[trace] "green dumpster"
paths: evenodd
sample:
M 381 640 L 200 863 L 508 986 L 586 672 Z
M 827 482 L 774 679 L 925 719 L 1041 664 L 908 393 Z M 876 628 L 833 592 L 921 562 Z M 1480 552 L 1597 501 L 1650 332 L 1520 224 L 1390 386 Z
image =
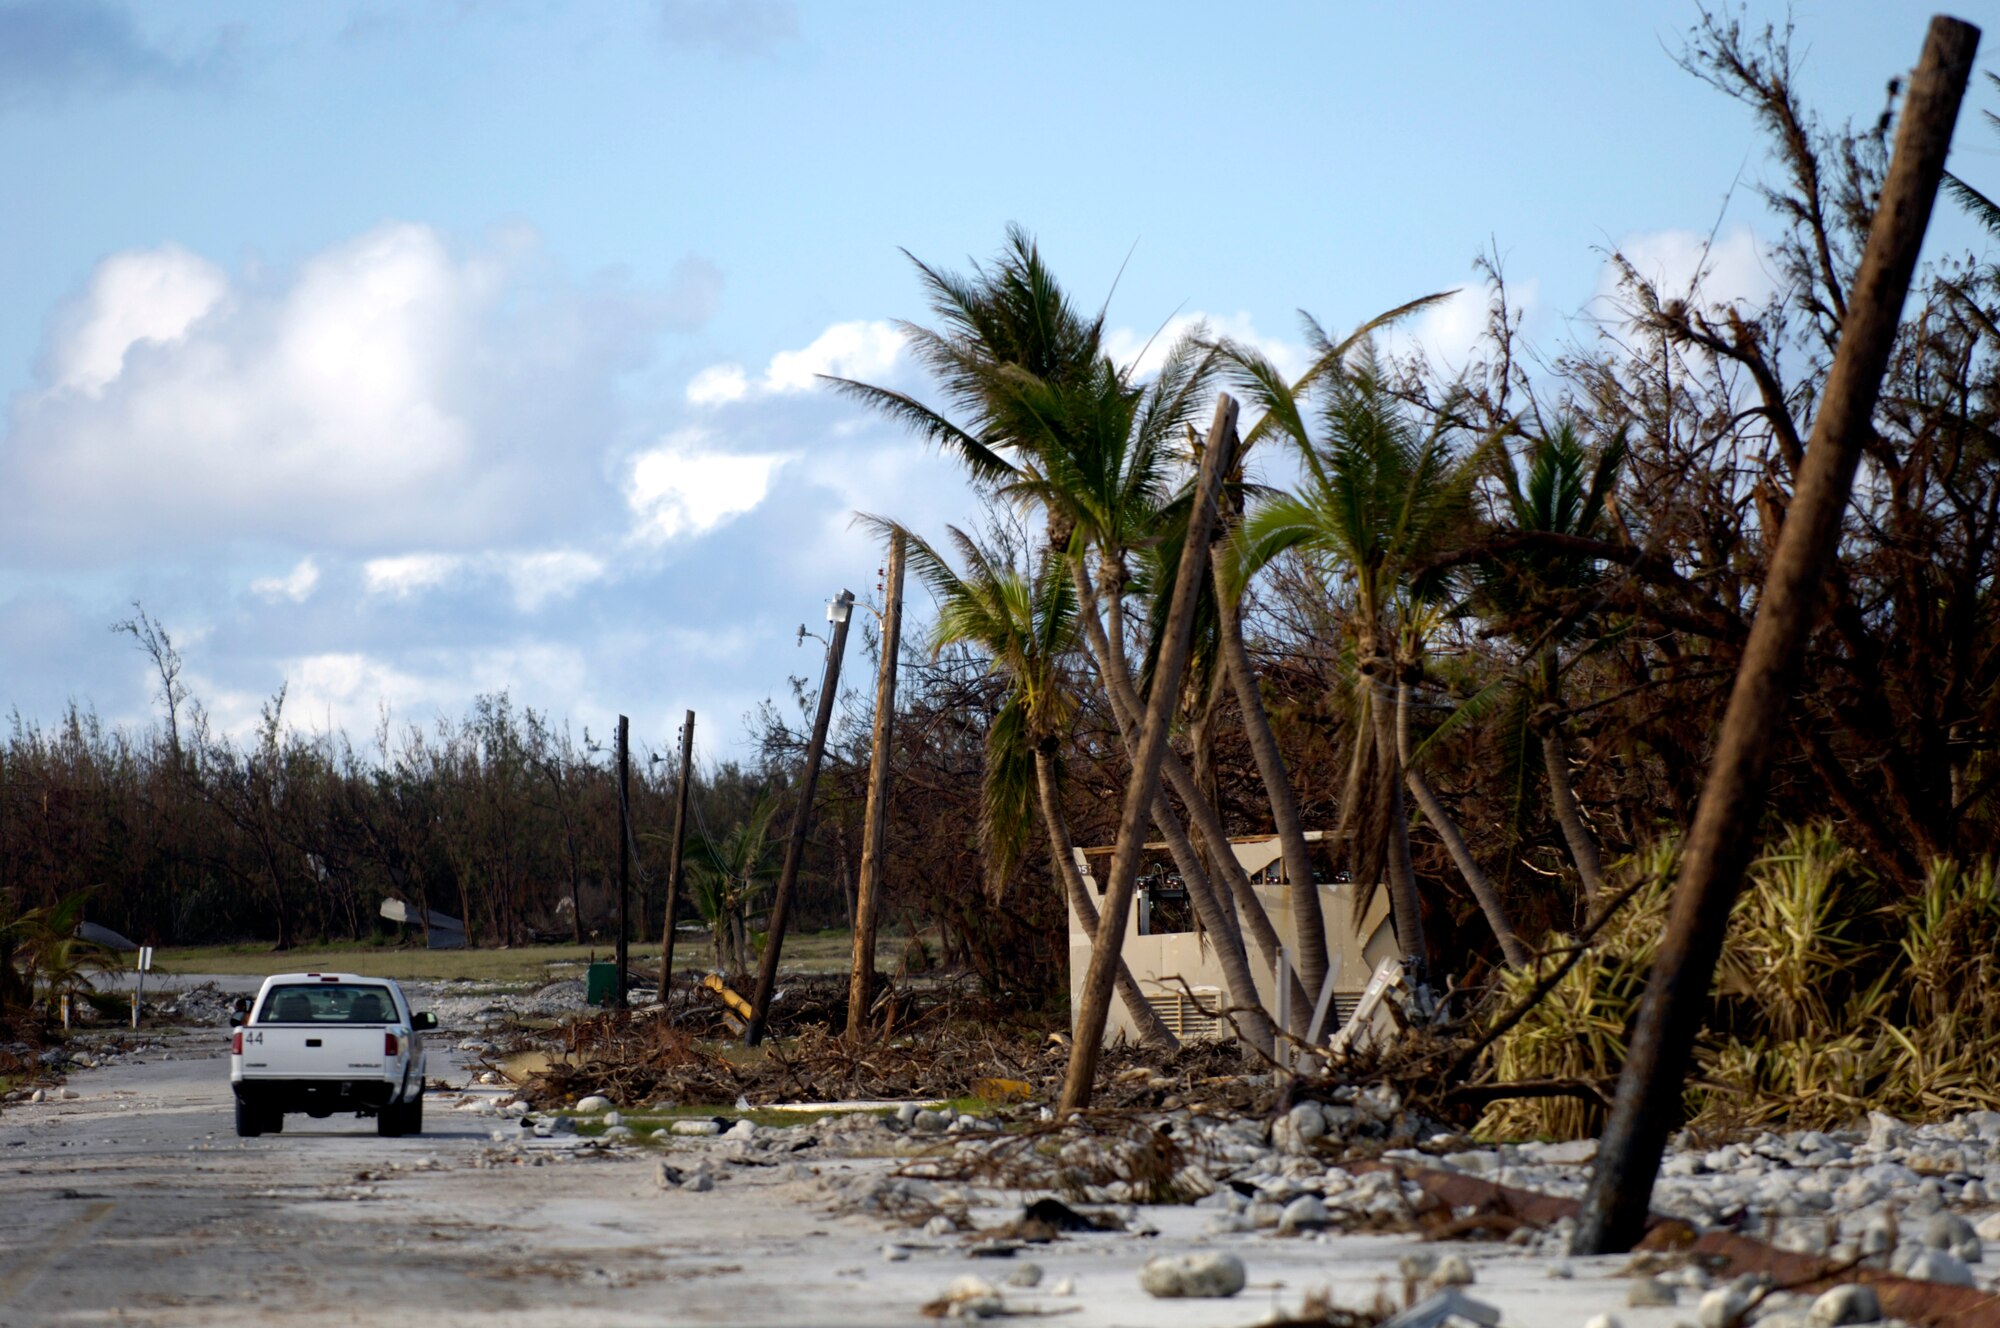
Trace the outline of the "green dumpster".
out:
M 590 1006 L 608 1007 L 616 1001 L 618 984 L 617 965 L 610 961 L 596 961 L 588 965 L 586 983 L 586 1001 Z

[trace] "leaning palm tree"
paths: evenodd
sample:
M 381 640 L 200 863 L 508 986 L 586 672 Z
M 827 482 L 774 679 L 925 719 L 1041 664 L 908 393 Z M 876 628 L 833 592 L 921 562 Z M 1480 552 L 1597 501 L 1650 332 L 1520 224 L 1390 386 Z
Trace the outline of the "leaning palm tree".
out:
M 987 730 L 981 825 L 990 877 L 996 887 L 1010 876 L 1026 844 L 1037 803 L 1047 835 L 1050 866 L 1080 922 L 1095 936 L 1100 916 L 1078 868 L 1060 793 L 1062 749 L 1071 732 L 1078 704 L 1062 664 L 1077 648 L 1077 607 L 1070 583 L 1059 564 L 1047 565 L 1034 581 L 954 527 L 949 536 L 968 572 L 961 576 L 930 543 L 893 524 L 867 517 L 870 523 L 905 540 L 909 563 L 937 600 L 938 614 L 930 639 L 934 651 L 965 645 L 986 655 L 992 671 L 1005 677 L 1008 692 Z M 1145 1043 L 1167 1051 L 1179 1044 L 1121 959 L 1115 977 L 1117 989 Z
M 902 326 L 912 348 L 961 422 L 899 391 L 849 380 L 830 379 L 839 390 L 902 422 L 965 463 L 976 481 L 1010 502 L 1043 513 L 1049 540 L 1045 556 L 1065 567 L 1076 589 L 1085 645 L 1128 751 L 1135 746 L 1143 707 L 1125 650 L 1133 552 L 1153 539 L 1178 473 L 1177 439 L 1205 407 L 1218 361 L 1215 352 L 1191 334 L 1169 346 L 1159 370 L 1143 382 L 1113 363 L 1103 346 L 1103 317 L 1078 314 L 1024 232 L 1014 228 L 999 262 L 963 278 L 916 263 L 940 327 Z M 1233 853 L 1220 818 L 1181 758 L 1170 750 L 1162 766 L 1167 786 L 1182 804 L 1221 883 L 1213 883 L 1165 792 L 1156 797 L 1151 812 L 1206 927 L 1227 961 L 1248 934 L 1270 964 L 1278 958 L 1279 938 Z M 1307 1006 L 1295 979 L 1295 1009 Z
M 1304 471 L 1297 491 L 1268 498 L 1251 513 L 1243 532 L 1244 556 L 1257 567 L 1290 550 L 1315 559 L 1352 594 L 1357 683 L 1353 700 L 1358 732 L 1373 739 L 1355 743 L 1349 787 L 1360 796 L 1343 801 L 1343 820 L 1359 819 L 1352 833 L 1356 880 L 1369 883 L 1387 877 L 1394 928 L 1406 959 L 1420 965 L 1428 958 L 1409 848 L 1402 755 L 1395 735 L 1398 697 L 1412 663 L 1400 657 L 1414 612 L 1438 593 L 1422 572 L 1423 559 L 1459 536 L 1468 518 L 1482 452 L 1466 448 L 1442 415 L 1426 428 L 1417 424 L 1390 391 L 1371 341 L 1364 340 L 1353 354 L 1330 366 L 1310 391 L 1318 410 L 1285 409 L 1275 393 L 1263 392 L 1272 431 L 1291 443 Z M 1498 919 L 1497 899 L 1486 913 Z

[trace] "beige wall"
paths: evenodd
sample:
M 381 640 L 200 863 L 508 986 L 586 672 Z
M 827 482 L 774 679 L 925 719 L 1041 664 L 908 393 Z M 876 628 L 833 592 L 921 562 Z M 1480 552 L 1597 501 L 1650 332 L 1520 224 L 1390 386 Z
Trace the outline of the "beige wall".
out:
M 1213 947 L 1202 932 L 1139 936 L 1136 900 L 1126 920 L 1123 956 L 1145 995 L 1185 1007 L 1183 984 L 1213 1009 L 1226 1003 L 1225 982 Z M 1377 961 L 1396 954 L 1385 891 L 1376 890 L 1359 929 L 1353 925 L 1355 885 L 1318 885 L 1330 963 L 1337 963 L 1336 1004 L 1343 1013 L 1365 988 Z M 1296 932 L 1291 906 L 1291 884 L 1254 886 L 1281 941 L 1296 954 Z M 1072 908 L 1069 913 L 1072 1018 L 1081 1004 L 1081 992 L 1093 942 Z M 1279 843 L 1273 835 L 1231 843 L 1243 868 L 1252 875 L 1280 858 Z M 1276 1011 L 1275 976 L 1250 941 L 1250 963 L 1259 1001 L 1267 1011 Z M 1109 854 L 1098 850 L 1076 851 L 1088 887 L 1101 899 L 1105 883 L 1092 873 L 1108 868 Z M 1134 1039 L 1137 1032 L 1121 1000 L 1113 1000 L 1107 1028 L 1107 1040 Z M 1195 1009 L 1185 1009 L 1189 1036 L 1228 1035 L 1228 1026 L 1201 1019 Z M 1330 1014 L 1323 1036 L 1330 1035 L 1340 1020 Z M 1163 851 L 1149 845 L 1147 862 L 1165 856 Z M 1308 832 L 1308 840 L 1319 840 L 1321 832 Z

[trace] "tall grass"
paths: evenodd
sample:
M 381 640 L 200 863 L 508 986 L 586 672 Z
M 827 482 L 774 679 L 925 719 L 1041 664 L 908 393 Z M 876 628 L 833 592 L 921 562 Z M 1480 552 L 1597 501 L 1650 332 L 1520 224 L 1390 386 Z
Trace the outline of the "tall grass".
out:
M 1713 1016 L 1696 1049 L 1697 1068 L 1683 1094 L 1687 1120 L 1704 1129 L 1745 1129 L 1781 1122 L 1792 1128 L 1824 1128 L 1852 1120 L 1871 1108 L 1914 1120 L 2000 1105 L 1993 1067 L 2000 1062 L 2000 881 L 1993 862 L 1932 864 L 1921 892 L 1902 900 L 1886 896 L 1881 883 L 1825 823 L 1789 828 L 1768 854 L 1755 862 L 1731 917 L 1715 979 Z M 1667 843 L 1622 863 L 1625 879 L 1646 882 L 1545 1000 L 1495 1045 L 1496 1067 L 1502 1079 L 1606 1079 L 1619 1073 L 1627 1039 L 1664 925 L 1677 852 Z M 1583 1137 L 1602 1126 L 1602 1107 L 1574 1098 L 1498 1102 L 1478 1127 L 1488 1137 Z M 1504 977 L 1497 1006 L 1510 1009 L 1561 958 L 1569 943 L 1558 936 L 1535 968 Z

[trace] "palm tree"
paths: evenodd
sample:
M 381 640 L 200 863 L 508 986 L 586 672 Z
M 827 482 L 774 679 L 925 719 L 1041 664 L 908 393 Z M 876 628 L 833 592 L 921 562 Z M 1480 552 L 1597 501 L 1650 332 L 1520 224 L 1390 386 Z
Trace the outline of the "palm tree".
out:
M 745 819 L 733 826 L 717 845 L 703 831 L 687 863 L 687 878 L 691 897 L 700 915 L 710 926 L 715 963 L 719 972 L 745 971 L 751 963 L 747 918 L 749 905 L 770 886 L 771 855 L 768 840 L 770 825 L 778 807 L 778 798 L 769 795 L 758 802 Z
M 93 990 L 91 974 L 116 966 L 116 954 L 100 944 L 77 935 L 91 887 L 64 895 L 51 904 L 0 917 L 0 1017 L 8 1006 L 31 1006 L 36 1000 L 38 987 L 52 1016 L 62 996 Z
M 1158 372 L 1142 384 L 1113 363 L 1103 347 L 1103 318 L 1078 315 L 1026 233 L 1013 227 L 999 262 L 961 278 L 915 262 L 942 329 L 901 324 L 909 343 L 965 424 L 895 390 L 843 379 L 829 379 L 839 390 L 905 423 L 967 464 L 976 482 L 1017 504 L 1042 510 L 1050 538 L 1045 556 L 1066 565 L 1076 590 L 1085 642 L 1128 750 L 1134 750 L 1142 707 L 1124 649 L 1132 551 L 1154 539 L 1177 472 L 1176 441 L 1205 406 L 1218 362 L 1214 350 L 1191 333 L 1171 345 Z M 1203 921 L 1226 958 L 1246 930 L 1273 964 L 1279 939 L 1232 851 L 1220 819 L 1179 756 L 1169 750 L 1162 771 L 1234 898 L 1242 925 L 1212 883 L 1164 792 L 1153 803 L 1153 816 Z M 1106 583 L 1101 594 L 1089 568 L 1094 553 Z M 1307 1005 L 1302 988 L 1295 986 L 1295 1008 Z
M 1253 384 L 1267 410 L 1271 431 L 1292 443 L 1304 470 L 1298 492 L 1268 498 L 1250 515 L 1243 533 L 1246 557 L 1256 567 L 1289 550 L 1322 560 L 1353 595 L 1357 682 L 1354 704 L 1358 732 L 1373 738 L 1357 742 L 1350 783 L 1361 794 L 1359 808 L 1343 807 L 1343 821 L 1359 815 L 1355 877 L 1364 883 L 1388 877 L 1393 922 L 1407 961 L 1423 965 L 1427 951 L 1409 851 L 1402 756 L 1396 737 L 1397 701 L 1411 663 L 1398 657 L 1421 643 L 1421 634 L 1408 630 L 1439 590 L 1420 570 L 1425 557 L 1458 537 L 1467 520 L 1481 452 L 1466 449 L 1442 416 L 1427 429 L 1417 426 L 1389 390 L 1371 342 L 1363 339 L 1356 354 L 1331 362 L 1310 391 L 1318 405 L 1316 422 L 1264 384 Z M 1486 910 L 1490 920 L 1498 914 L 1496 899 Z
M 932 631 L 933 651 L 966 644 L 987 655 L 992 670 L 1006 677 L 1009 692 L 987 730 L 981 831 L 995 884 L 1009 876 L 1026 842 L 1036 802 L 1047 834 L 1051 869 L 1082 924 L 1095 936 L 1100 916 L 1076 865 L 1072 839 L 1060 798 L 1061 754 L 1078 706 L 1061 665 L 1077 647 L 1077 607 L 1070 583 L 1059 564 L 1047 564 L 1034 583 L 954 527 L 948 532 L 968 571 L 963 577 L 929 543 L 899 527 L 871 518 L 870 523 L 905 540 L 908 560 L 938 602 L 938 617 Z M 1170 1051 L 1179 1044 L 1121 959 L 1115 979 L 1118 992 L 1146 1044 Z
M 1602 576 L 1598 559 L 1581 550 L 1604 536 L 1610 498 L 1626 456 L 1623 436 L 1609 438 L 1593 460 L 1570 419 L 1562 419 L 1551 433 L 1529 439 L 1523 475 L 1510 458 L 1496 467 L 1510 522 L 1507 536 L 1528 536 L 1503 557 L 1487 557 L 1478 562 L 1478 605 L 1488 617 L 1506 626 L 1531 654 L 1531 671 L 1515 711 L 1536 733 L 1553 812 L 1579 876 L 1586 906 L 1600 895 L 1604 883 L 1600 849 L 1583 816 L 1573 788 L 1563 734 L 1562 647 L 1588 631 L 1594 615 L 1584 612 Z

